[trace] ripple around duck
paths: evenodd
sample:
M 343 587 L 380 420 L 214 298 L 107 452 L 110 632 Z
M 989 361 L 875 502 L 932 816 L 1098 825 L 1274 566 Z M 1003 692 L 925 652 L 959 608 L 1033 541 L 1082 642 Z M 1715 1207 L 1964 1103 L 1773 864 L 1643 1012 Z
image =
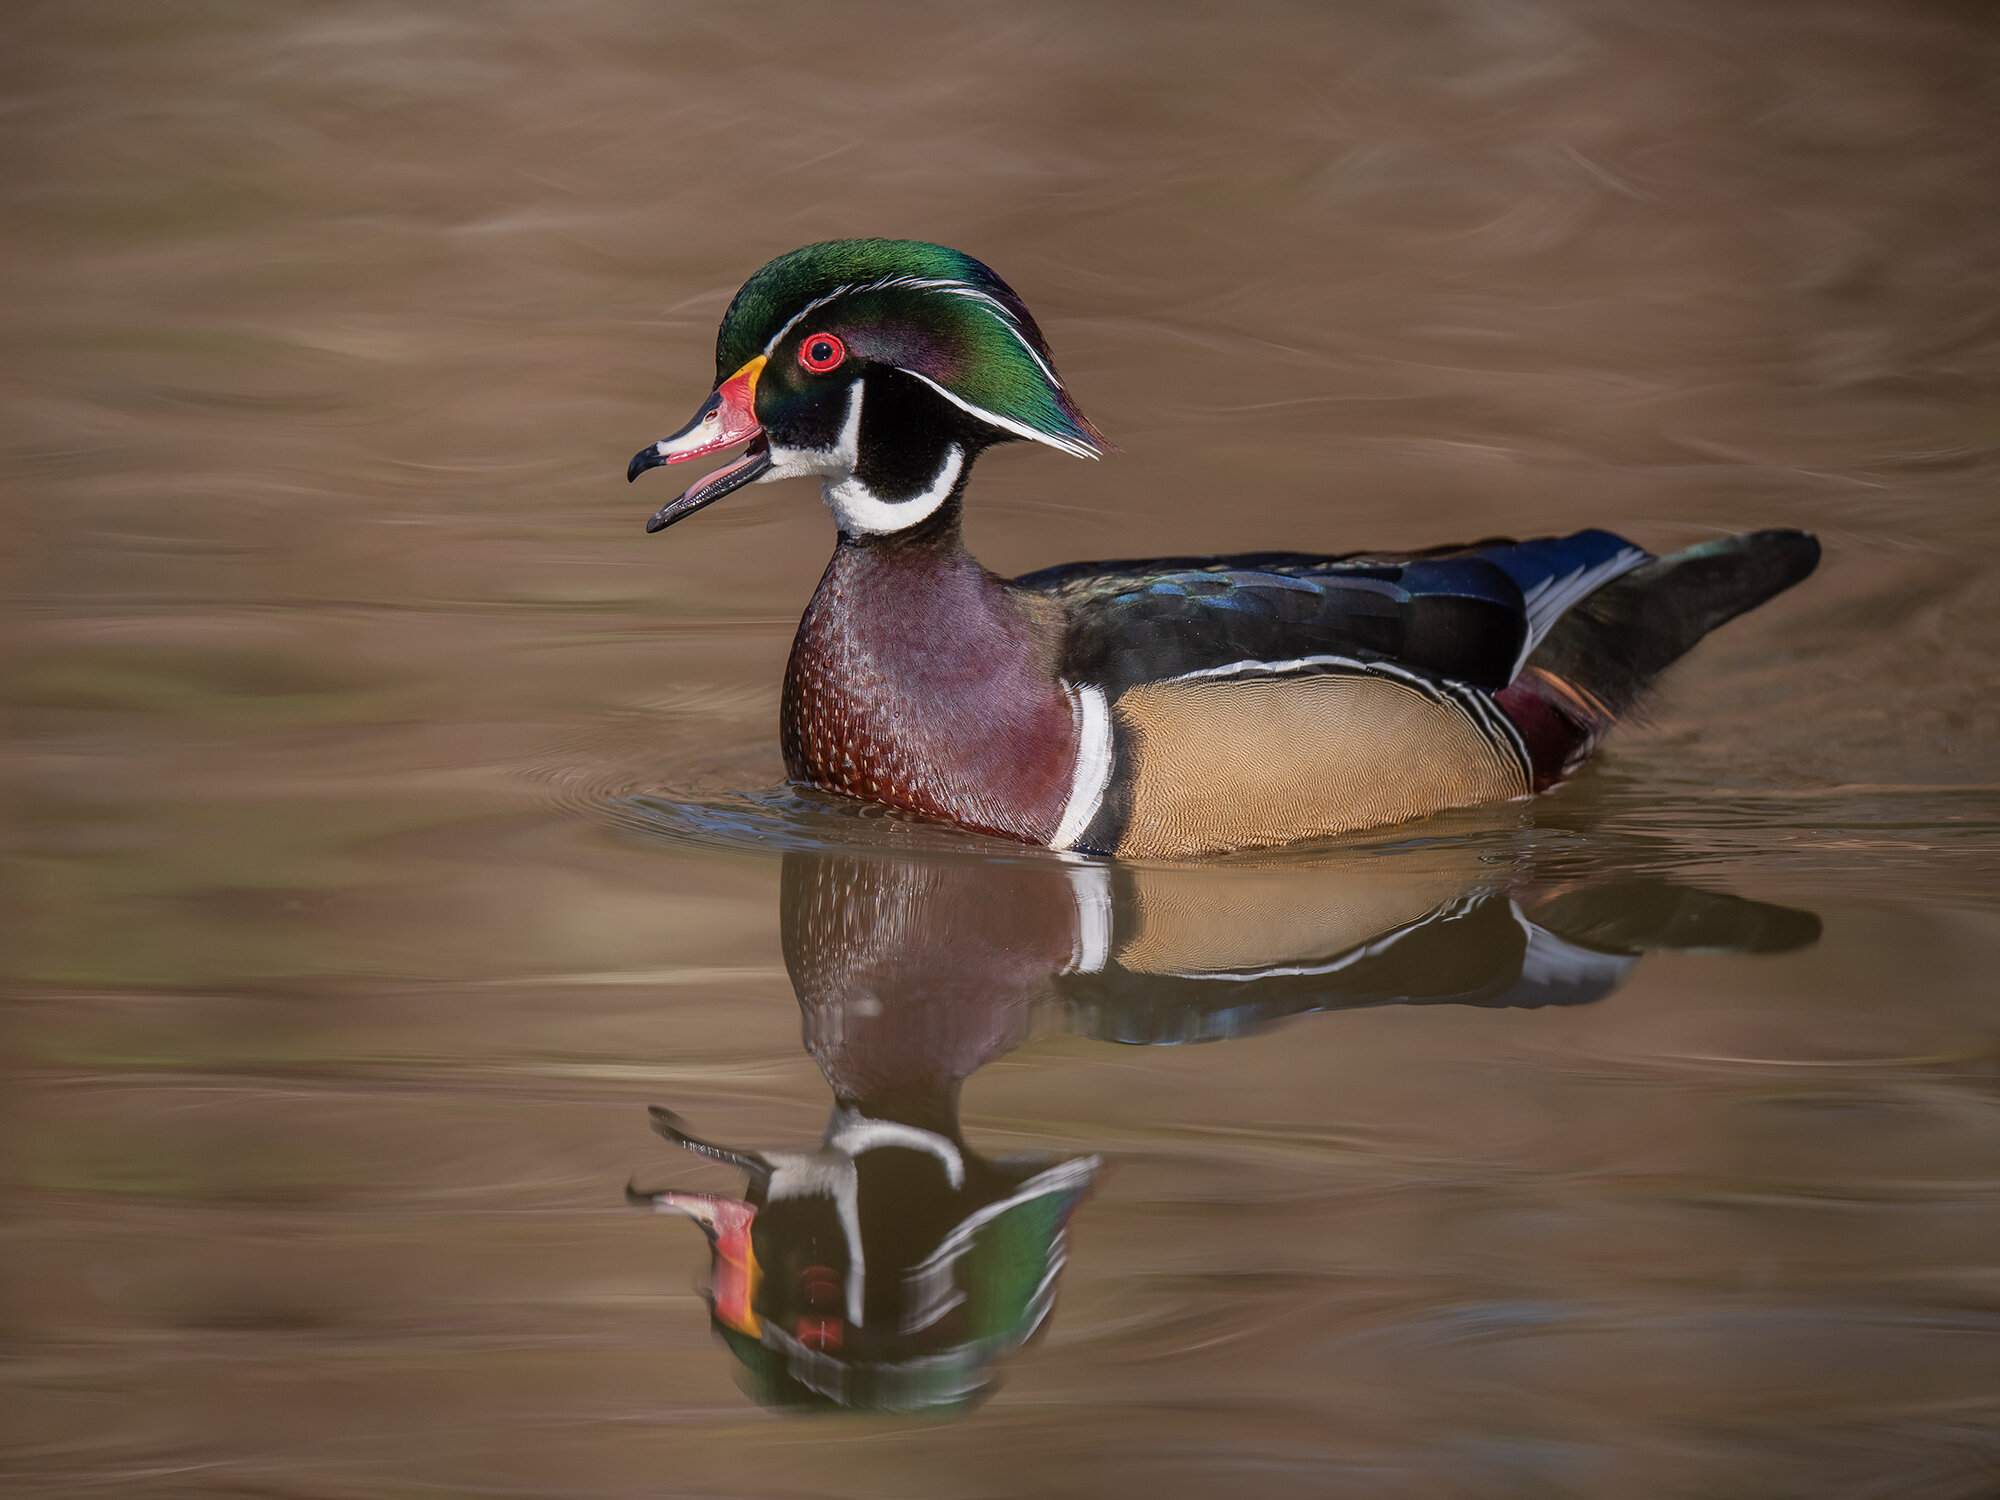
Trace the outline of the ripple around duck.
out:
M 1851 786 L 1787 795 L 1662 786 L 1615 763 L 1594 768 L 1548 797 L 1447 811 L 1420 820 L 1277 848 L 1208 857 L 1194 863 L 1208 868 L 1313 864 L 1412 853 L 1449 854 L 1490 865 L 1532 863 L 1543 876 L 1684 876 L 1751 856 L 1792 866 L 1840 865 L 1862 846 L 1879 859 L 1989 858 L 1995 824 L 1991 787 Z M 779 769 L 762 722 L 747 724 L 736 695 L 716 691 L 698 699 L 704 708 L 724 709 L 715 722 L 668 721 L 651 712 L 612 715 L 544 749 L 541 760 L 519 767 L 562 811 L 608 822 L 634 838 L 703 853 L 856 850 L 947 858 L 1071 861 L 1075 857 L 951 827 L 902 810 L 820 793 L 769 778 Z M 674 766 L 671 782 L 659 779 L 664 763 Z
M 565 802 L 586 805 L 627 835 L 706 852 L 774 852 L 866 849 L 886 853 L 1012 861 L 1096 862 L 1095 857 L 1075 855 L 948 826 L 896 808 L 817 793 L 784 783 L 746 792 L 693 793 L 660 788 L 610 787 L 599 780 L 594 788 L 573 784 L 564 788 Z M 1243 851 L 1190 862 L 1203 867 L 1258 868 L 1379 858 L 1421 852 L 1452 855 L 1485 864 L 1508 864 L 1529 852 L 1530 845 L 1561 844 L 1562 838 L 1520 826 L 1520 819 L 1505 806 L 1497 816 L 1492 809 L 1469 809 L 1424 820 L 1421 833 L 1406 824 L 1271 849 Z
M 653 790 L 612 792 L 599 806 L 615 827 L 627 834 L 692 849 L 727 852 L 776 852 L 863 848 L 894 852 L 1037 860 L 1063 858 L 1052 851 L 931 823 L 896 808 L 824 796 L 783 784 L 750 792 L 694 797 Z

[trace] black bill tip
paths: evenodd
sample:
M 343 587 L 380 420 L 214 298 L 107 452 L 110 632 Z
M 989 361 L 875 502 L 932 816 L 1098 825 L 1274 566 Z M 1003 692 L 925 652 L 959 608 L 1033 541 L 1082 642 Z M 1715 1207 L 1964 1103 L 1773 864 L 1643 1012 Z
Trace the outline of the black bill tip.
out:
M 698 482 L 677 498 L 659 509 L 646 523 L 646 531 L 650 535 L 661 531 L 737 489 L 762 477 L 773 465 L 768 439 L 760 433 L 737 459 Z M 643 450 L 633 460 L 634 474 L 668 461 L 653 455 L 652 450 Z
M 641 450 L 633 456 L 628 466 L 627 477 L 629 483 L 636 480 L 640 474 L 663 464 L 666 460 L 657 452 L 659 445 L 655 444 Z

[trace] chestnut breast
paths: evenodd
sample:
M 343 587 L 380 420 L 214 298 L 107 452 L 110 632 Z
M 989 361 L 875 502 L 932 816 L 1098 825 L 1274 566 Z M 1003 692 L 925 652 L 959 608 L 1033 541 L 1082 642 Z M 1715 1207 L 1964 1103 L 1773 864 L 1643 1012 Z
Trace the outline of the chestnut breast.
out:
M 786 675 L 781 731 L 788 771 L 796 779 L 820 788 L 913 810 L 987 832 L 1044 844 L 1054 835 L 1067 799 L 1077 747 L 1072 701 L 1055 676 L 1062 625 L 1041 601 L 1016 595 L 959 549 L 918 543 L 843 539 L 801 621 Z

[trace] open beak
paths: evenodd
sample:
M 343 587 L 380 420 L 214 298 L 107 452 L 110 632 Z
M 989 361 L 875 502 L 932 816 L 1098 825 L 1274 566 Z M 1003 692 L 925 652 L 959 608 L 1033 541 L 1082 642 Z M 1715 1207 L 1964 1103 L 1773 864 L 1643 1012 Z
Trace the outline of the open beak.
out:
M 633 457 L 628 467 L 628 482 L 653 467 L 686 462 L 744 444 L 750 444 L 737 459 L 709 475 L 653 515 L 645 527 L 648 533 L 658 532 L 758 478 L 772 466 L 769 442 L 755 414 L 755 386 L 767 359 L 760 354 L 719 385 L 694 419 L 678 432 L 643 449 Z

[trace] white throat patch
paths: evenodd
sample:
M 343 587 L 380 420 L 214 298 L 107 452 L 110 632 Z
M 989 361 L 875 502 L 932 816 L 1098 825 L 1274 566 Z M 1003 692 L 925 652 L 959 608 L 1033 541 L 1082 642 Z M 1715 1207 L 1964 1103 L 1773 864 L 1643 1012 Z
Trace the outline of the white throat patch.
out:
M 822 494 L 841 531 L 851 535 L 882 534 L 904 530 L 928 518 L 949 497 L 963 469 L 963 451 L 956 443 L 948 445 L 939 471 L 926 489 L 914 496 L 898 501 L 882 500 L 851 474 L 837 481 L 830 476 L 822 480 Z
M 824 449 L 788 449 L 772 445 L 772 468 L 763 478 L 772 479 L 818 475 L 822 482 L 822 496 L 842 532 L 854 536 L 886 534 L 909 528 L 928 518 L 948 498 L 963 471 L 966 454 L 958 444 L 948 444 L 938 472 L 922 493 L 900 500 L 887 500 L 877 495 L 855 476 L 864 392 L 862 379 L 855 379 L 848 388 L 846 412 L 840 432 L 831 446 Z

